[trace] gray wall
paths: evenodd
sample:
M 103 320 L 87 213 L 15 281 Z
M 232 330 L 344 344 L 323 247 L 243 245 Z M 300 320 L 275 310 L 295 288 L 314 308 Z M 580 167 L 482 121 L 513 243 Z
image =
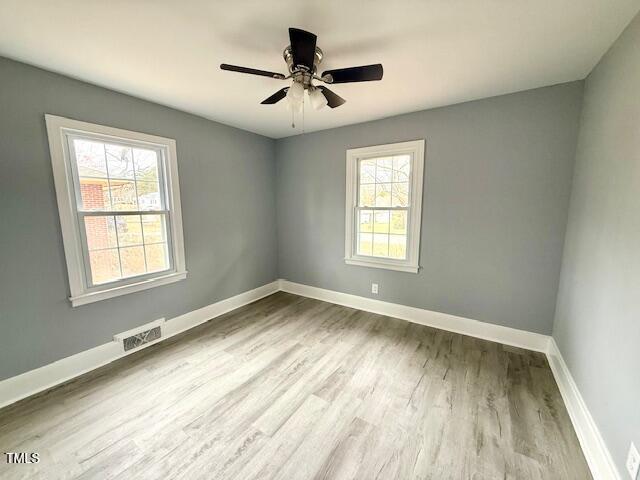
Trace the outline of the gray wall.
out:
M 358 295 L 370 296 L 371 282 L 379 282 L 380 294 L 375 298 L 546 334 L 551 334 L 563 245 L 583 88 L 582 81 L 555 86 L 278 140 L 276 145 L 279 269 L 280 276 L 292 281 Z M 349 148 L 426 138 L 425 180 L 420 265 L 424 268 L 416 274 L 344 265 L 345 150 Z
M 273 140 L 5 59 L 0 60 L 0 379 L 15 375 L 109 341 L 114 334 L 161 317 L 170 318 L 272 281 L 277 277 L 275 215 L 275 146 Z M 188 279 L 178 283 L 71 309 L 68 299 L 69 291 L 44 120 L 44 112 L 106 125 L 174 138 L 177 143 Z
M 631 440 L 640 448 L 640 57 L 640 16 L 637 16 L 586 81 L 584 107 L 582 116 L 558 302 L 553 335 L 623 477 L 627 479 L 624 464 Z

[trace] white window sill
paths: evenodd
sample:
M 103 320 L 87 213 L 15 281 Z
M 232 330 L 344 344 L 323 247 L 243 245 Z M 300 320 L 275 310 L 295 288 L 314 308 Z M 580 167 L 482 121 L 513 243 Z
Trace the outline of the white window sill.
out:
M 357 259 L 349 258 L 345 258 L 345 263 L 351 265 L 391 270 L 404 272 L 411 273 L 418 273 L 420 267 L 416 265 L 399 264 L 395 263 L 389 263 L 382 261 L 373 259 L 371 260 Z
M 73 307 L 79 306 L 110 298 L 111 298 L 172 283 L 185 279 L 187 275 L 188 271 L 181 271 L 130 284 L 120 286 L 99 291 L 86 293 L 73 297 L 69 298 Z

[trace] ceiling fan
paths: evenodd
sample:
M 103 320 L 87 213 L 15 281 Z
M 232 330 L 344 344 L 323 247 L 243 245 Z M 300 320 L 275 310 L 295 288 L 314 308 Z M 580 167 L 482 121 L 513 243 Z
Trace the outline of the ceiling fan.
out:
M 323 71 L 321 76 L 317 75 L 317 70 L 323 58 L 323 52 L 316 44 L 317 38 L 315 34 L 296 28 L 289 28 L 290 45 L 284 49 L 283 56 L 289 71 L 289 75 L 250 68 L 221 63 L 220 68 L 224 70 L 269 77 L 279 80 L 293 79 L 291 85 L 283 88 L 261 102 L 261 104 L 274 104 L 286 97 L 289 103 L 290 108 L 294 111 L 302 109 L 304 98 L 304 92 L 307 91 L 311 104 L 317 111 L 327 105 L 331 108 L 335 108 L 347 102 L 325 86 L 321 85 L 316 86 L 312 83 L 313 79 L 328 84 L 333 84 L 382 80 L 383 74 L 383 68 L 381 64 L 376 64 Z

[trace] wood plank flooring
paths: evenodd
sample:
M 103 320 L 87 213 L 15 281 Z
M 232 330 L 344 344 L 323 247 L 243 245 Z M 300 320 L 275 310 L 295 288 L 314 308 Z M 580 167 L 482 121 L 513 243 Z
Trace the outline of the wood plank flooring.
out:
M 0 410 L 0 452 L 38 452 L 42 461 L 31 465 L 8 465 L 0 458 L 0 479 L 33 479 L 305 479 L 591 479 L 589 471 L 544 355 L 281 292 L 212 320 L 188 332 L 134 354 L 52 390 Z

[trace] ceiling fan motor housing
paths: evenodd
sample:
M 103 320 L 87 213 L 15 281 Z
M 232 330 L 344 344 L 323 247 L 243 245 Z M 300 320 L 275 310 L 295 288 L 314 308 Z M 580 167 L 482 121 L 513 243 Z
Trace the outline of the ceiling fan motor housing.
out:
M 291 45 L 289 45 L 284 49 L 283 56 L 291 76 L 294 81 L 302 83 L 305 88 L 307 88 L 311 85 L 311 81 L 319 66 L 322 61 L 323 53 L 321 49 L 316 46 L 315 49 L 313 71 L 309 71 L 304 65 L 294 65 Z

